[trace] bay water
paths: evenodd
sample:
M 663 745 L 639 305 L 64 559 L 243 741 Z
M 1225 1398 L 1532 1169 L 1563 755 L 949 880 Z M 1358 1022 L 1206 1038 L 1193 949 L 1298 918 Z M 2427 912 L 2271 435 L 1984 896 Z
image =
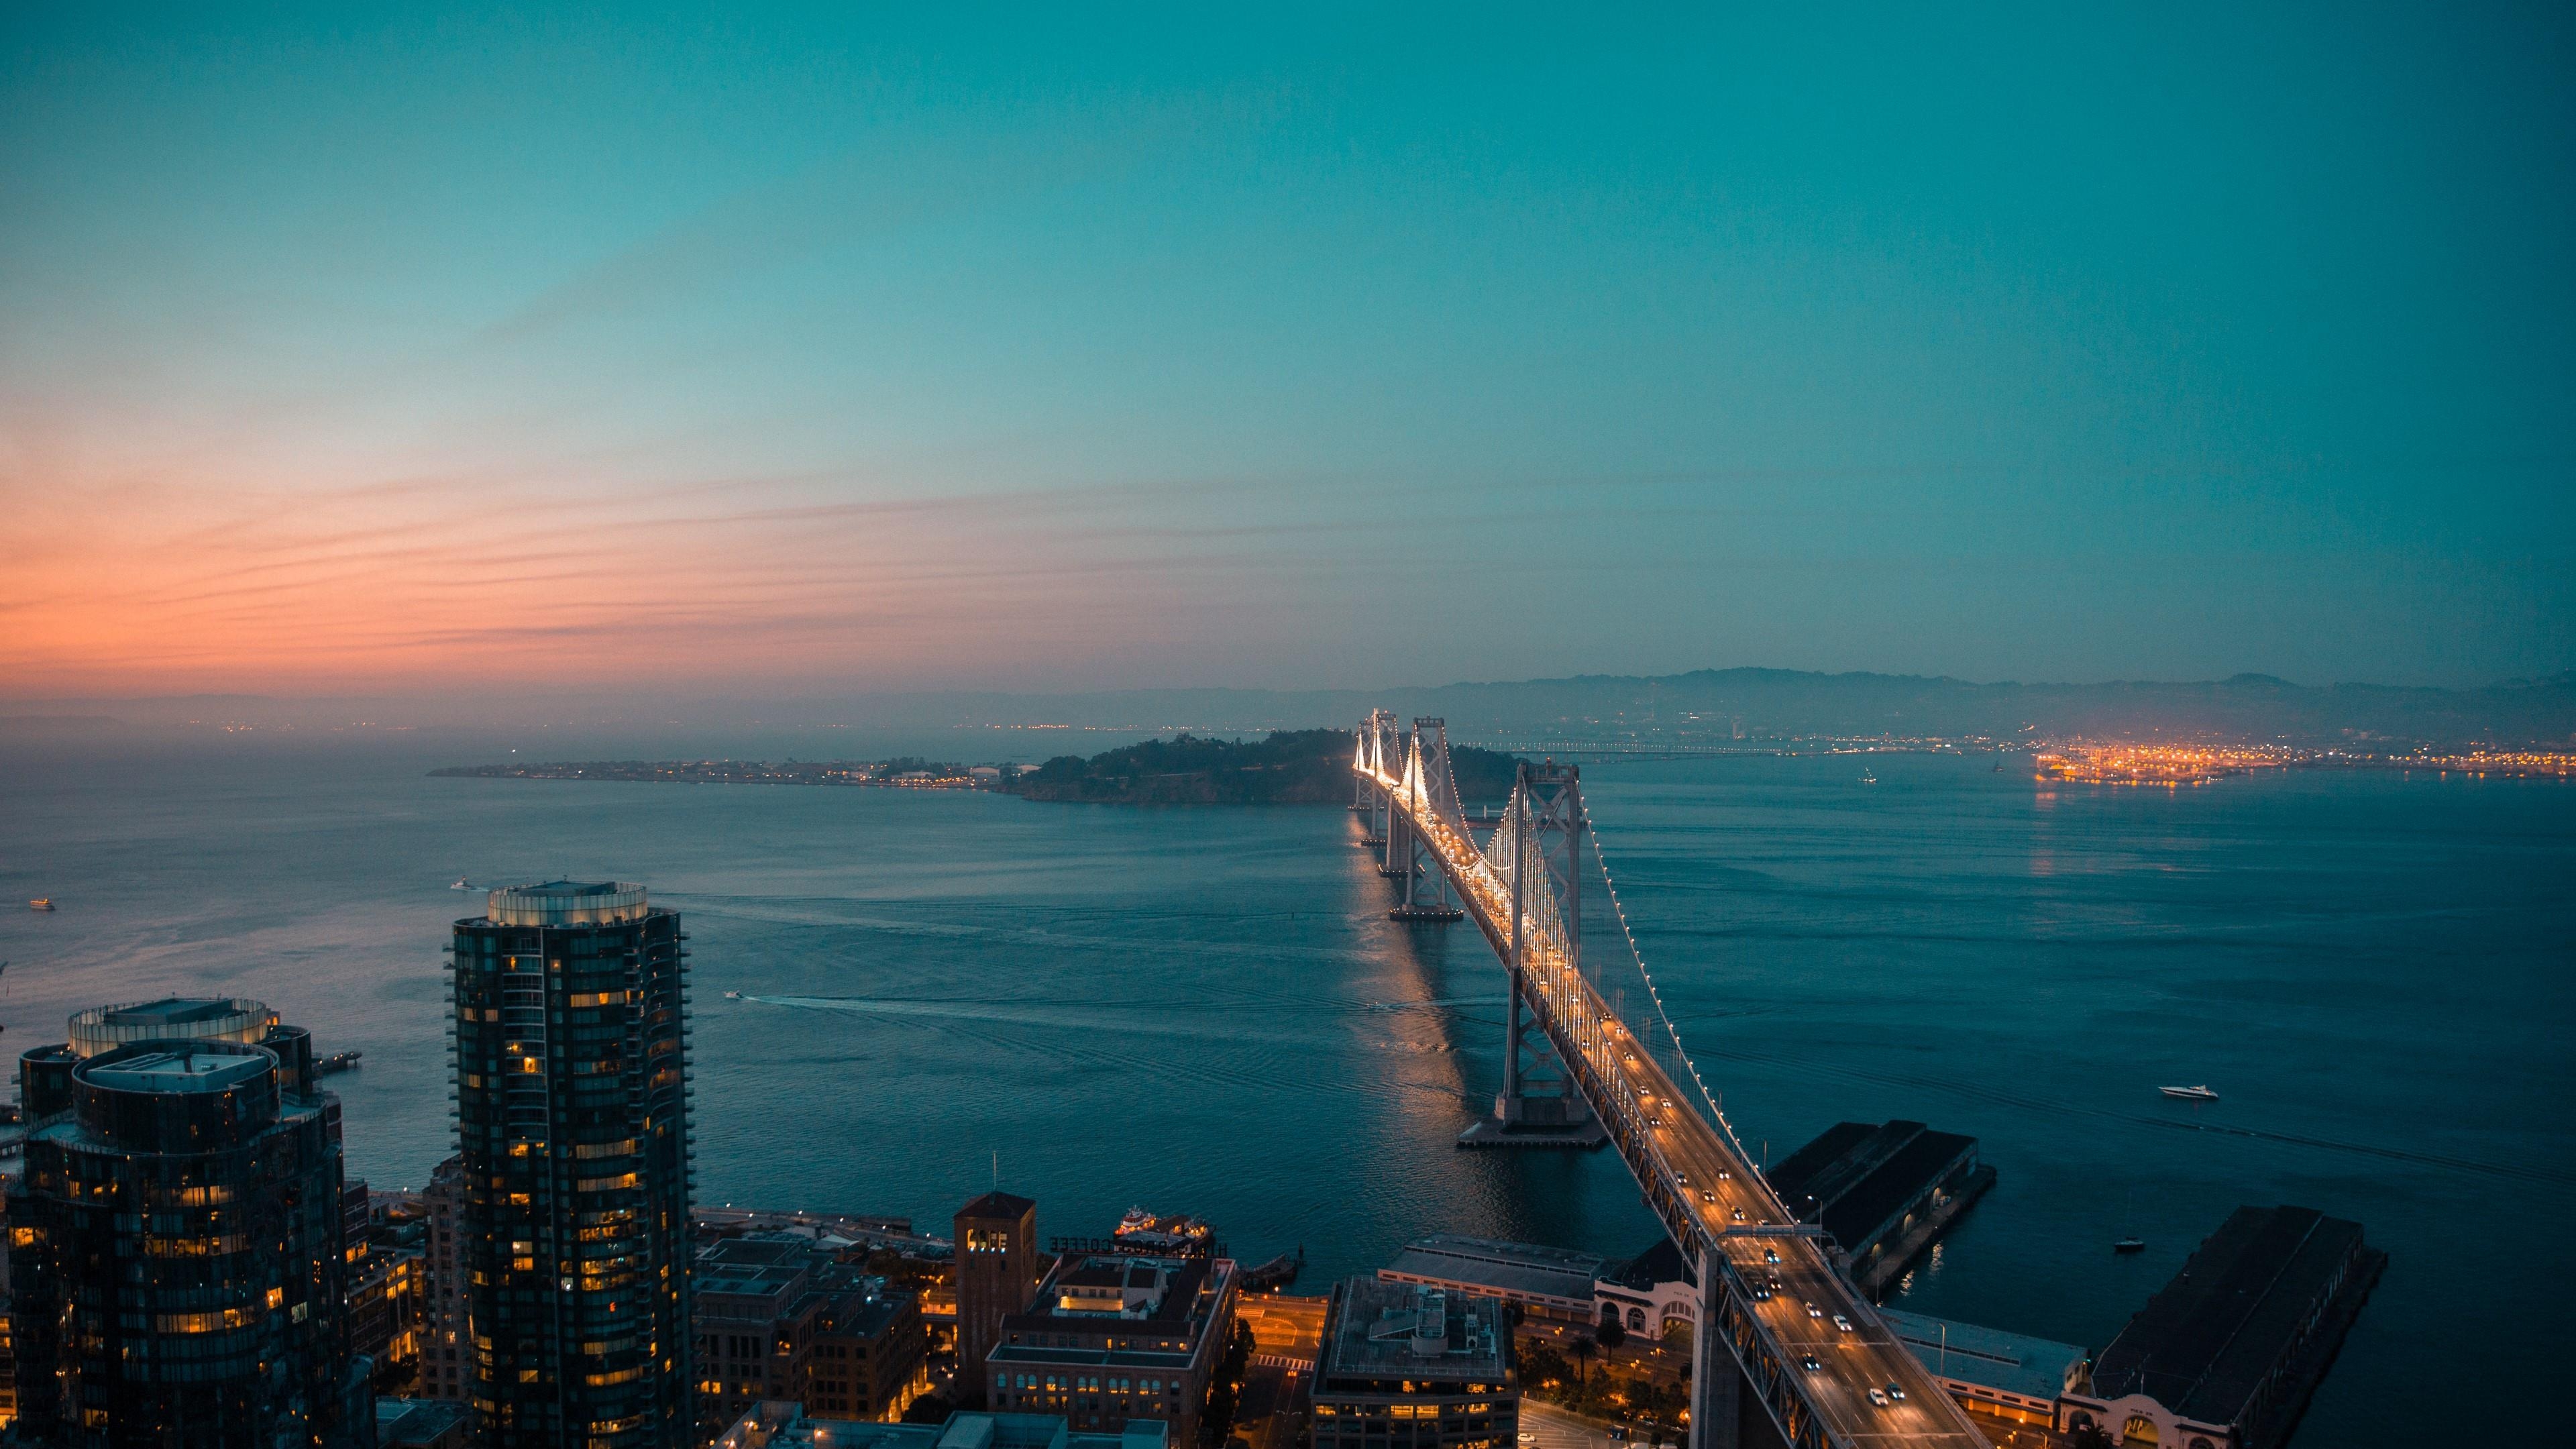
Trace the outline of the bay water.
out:
M 366 742 L 12 743 L 0 764 L 0 1022 L 16 1050 L 59 1040 L 72 1010 L 175 991 L 256 996 L 364 1066 L 330 1081 L 345 1103 L 349 1171 L 381 1186 L 416 1185 L 452 1147 L 441 947 L 482 898 L 447 886 L 565 876 L 643 881 L 692 935 L 700 1201 L 910 1216 L 927 1231 L 994 1181 L 1038 1199 L 1042 1233 L 1100 1235 L 1131 1205 L 1204 1215 L 1243 1260 L 1304 1248 L 1303 1292 L 1381 1264 L 1410 1236 L 1449 1230 L 1631 1255 L 1658 1231 L 1615 1155 L 1468 1153 L 1451 1145 L 1498 1079 L 1502 974 L 1472 927 L 1402 926 L 1345 809 L 1046 806 L 983 793 L 428 778 L 429 767 L 490 758 L 477 744 L 405 738 Z M 1779 758 L 1587 764 L 1583 783 L 1628 923 L 1686 1048 L 1748 1143 L 1775 1160 L 1838 1119 L 1913 1118 L 1979 1138 L 1999 1184 L 1893 1295 L 1898 1306 L 2100 1348 L 2235 1205 L 2290 1202 L 2358 1220 L 2393 1260 L 2302 1431 L 2302 1443 L 2392 1447 L 2520 1423 L 2524 1395 L 2568 1375 L 2569 1193 L 2576 1188 L 2576 785 L 2382 773 L 2282 772 L 2178 791 L 2043 787 L 1982 757 L 1879 755 Z M 2166 1101 L 2157 1086 L 2206 1083 L 2222 1094 L 2207 1106 Z M 1626 950 L 1595 898 L 1590 950 Z

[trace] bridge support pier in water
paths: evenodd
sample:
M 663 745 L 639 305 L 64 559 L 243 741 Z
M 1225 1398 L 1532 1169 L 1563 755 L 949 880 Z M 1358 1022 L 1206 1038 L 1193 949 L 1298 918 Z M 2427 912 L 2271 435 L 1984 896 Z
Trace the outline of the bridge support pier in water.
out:
M 1523 957 L 1527 904 L 1542 886 L 1552 883 L 1564 918 L 1569 968 L 1580 971 L 1580 875 L 1585 822 L 1576 767 L 1551 762 L 1536 767 L 1523 762 L 1515 799 L 1528 801 L 1496 828 L 1513 832 L 1512 900 L 1502 1084 L 1492 1117 L 1471 1125 L 1458 1138 L 1459 1147 L 1533 1147 L 1591 1149 L 1606 1145 L 1608 1137 L 1573 1081 L 1526 1013 L 1525 998 L 1530 988 Z
M 1380 873 L 1401 879 L 1402 899 L 1389 913 L 1393 920 L 1417 923 L 1447 923 L 1462 920 L 1465 912 L 1451 900 L 1447 876 L 1435 860 L 1426 860 L 1427 851 L 1410 819 L 1398 813 L 1390 816 L 1386 861 Z
M 1417 866 L 1417 846 L 1411 821 L 1401 812 L 1390 808 L 1380 840 L 1383 849 L 1378 868 L 1381 875 L 1388 878 L 1406 877 L 1409 886 L 1411 876 Z

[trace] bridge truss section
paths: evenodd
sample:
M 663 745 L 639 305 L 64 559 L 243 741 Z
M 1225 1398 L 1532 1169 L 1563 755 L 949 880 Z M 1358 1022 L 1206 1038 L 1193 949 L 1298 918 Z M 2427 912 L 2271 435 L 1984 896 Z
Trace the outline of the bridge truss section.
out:
M 1521 1089 L 1526 1050 L 1538 1043 L 1629 1167 L 1648 1205 L 1699 1268 L 1703 1298 L 1693 1410 L 1694 1449 L 1733 1449 L 1740 1386 L 1749 1389 L 1779 1435 L 1797 1449 L 1985 1449 L 1985 1442 L 1869 1303 L 1833 1266 L 1814 1229 L 1797 1224 L 1752 1164 L 1719 1112 L 1704 1117 L 1582 970 L 1581 916 L 1584 846 L 1590 827 L 1575 766 L 1523 763 L 1503 818 L 1480 847 L 1457 806 L 1444 729 L 1418 720 L 1400 768 L 1362 771 L 1386 805 L 1389 845 L 1402 833 L 1408 882 L 1418 852 L 1443 874 L 1511 977 L 1504 1095 Z M 1657 1035 L 1680 1041 L 1651 989 Z M 1904 1390 L 1900 1403 L 1879 1403 L 1873 1391 Z M 1796 1291 L 1801 1310 L 1788 1309 L 1781 1290 Z M 1678 1065 L 1699 1085 L 1686 1057 Z

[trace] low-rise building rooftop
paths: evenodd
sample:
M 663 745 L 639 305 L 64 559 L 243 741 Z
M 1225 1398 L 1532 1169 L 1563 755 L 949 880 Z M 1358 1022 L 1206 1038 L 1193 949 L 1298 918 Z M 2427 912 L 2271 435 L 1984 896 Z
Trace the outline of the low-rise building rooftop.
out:
M 711 1449 L 1171 1449 L 1166 1425 L 1160 1420 L 1138 1419 L 1113 1434 L 1074 1431 L 1064 1416 L 1051 1414 L 959 1412 L 937 1426 L 809 1417 L 797 1401 L 768 1401 L 754 1406 L 713 1442 Z
M 2083 1347 L 1957 1321 L 1892 1309 L 1880 1310 L 1894 1332 L 1935 1375 L 1957 1385 L 1978 1386 L 2008 1396 L 2001 1402 L 2052 1412 L 2059 1395 L 2082 1384 L 2089 1357 Z
M 1453 1379 L 1499 1384 L 1511 1369 L 1510 1337 L 1499 1299 L 1359 1276 L 1344 1283 L 1318 1370 L 1319 1381 L 1348 1378 Z
M 1590 1322 L 1596 1310 L 1596 1285 L 1602 1276 L 1605 1261 L 1600 1255 L 1522 1243 L 1438 1233 L 1409 1243 L 1377 1276 L 1389 1282 L 1460 1288 L 1489 1294 L 1521 1304 L 1545 1317 Z

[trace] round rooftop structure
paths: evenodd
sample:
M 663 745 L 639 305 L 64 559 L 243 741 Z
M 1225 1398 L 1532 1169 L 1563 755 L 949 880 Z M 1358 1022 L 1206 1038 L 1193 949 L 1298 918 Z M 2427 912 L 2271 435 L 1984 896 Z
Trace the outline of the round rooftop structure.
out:
M 587 883 L 559 880 L 497 889 L 490 893 L 486 918 L 495 924 L 530 926 L 601 925 L 638 920 L 649 912 L 646 887 L 624 882 Z
M 281 1105 L 278 1058 L 264 1047 L 223 1042 L 143 1040 L 82 1060 L 70 1069 L 68 1085 L 77 1122 L 95 1149 L 150 1153 L 201 1152 L 243 1145 L 278 1119 Z
M 126 1092 L 202 1093 L 219 1091 L 254 1080 L 276 1069 L 275 1059 L 264 1050 L 182 1043 L 169 1047 L 119 1055 L 108 1060 L 86 1062 L 73 1070 L 75 1081 Z
M 158 1041 L 227 1042 L 253 1046 L 263 1041 L 278 1023 L 278 1015 L 261 1002 L 245 998 L 173 998 L 109 1005 L 75 1013 L 68 1023 L 69 1046 L 76 1055 L 85 1059 L 136 1042 Z

